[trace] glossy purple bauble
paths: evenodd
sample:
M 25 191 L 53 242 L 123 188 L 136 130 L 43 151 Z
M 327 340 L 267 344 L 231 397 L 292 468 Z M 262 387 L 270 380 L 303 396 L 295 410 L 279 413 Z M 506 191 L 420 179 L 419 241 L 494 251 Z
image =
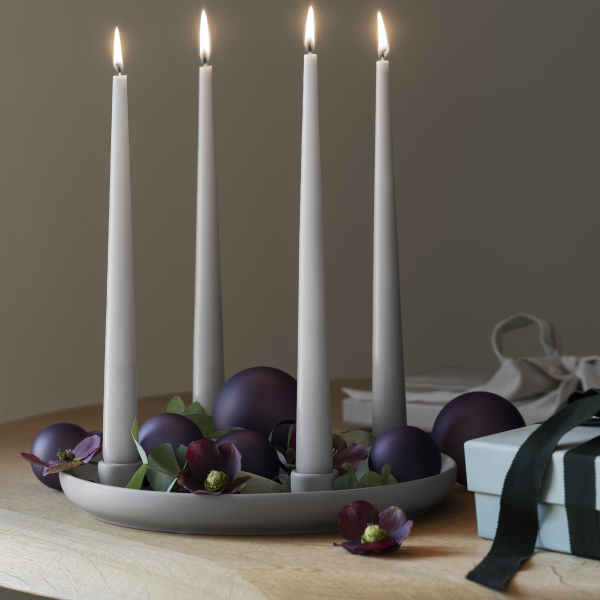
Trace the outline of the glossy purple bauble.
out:
M 139 429 L 139 442 L 148 456 L 155 447 L 165 443 L 170 443 L 176 454 L 180 445 L 188 446 L 193 442 L 204 438 L 198 426 L 191 420 L 185 416 L 175 413 L 164 413 L 155 416 L 146 421 Z
M 458 467 L 457 482 L 467 486 L 464 445 L 466 441 L 526 426 L 523 418 L 518 410 L 511 402 L 496 394 L 481 391 L 462 394 L 451 401 L 440 411 L 433 425 L 432 434 L 441 451 L 454 459 Z
M 271 479 L 279 475 L 279 462 L 276 450 L 266 437 L 259 433 L 249 430 L 238 430 L 227 433 L 217 440 L 217 445 L 226 442 L 230 442 L 235 446 L 242 456 L 241 461 L 241 470 Z
M 286 420 L 296 420 L 297 382 L 292 376 L 278 369 L 269 367 L 254 367 L 240 372 L 230 378 L 220 390 L 215 402 L 213 414 L 215 430 L 224 432 L 230 427 L 239 427 L 257 432 L 268 438 L 271 431 L 280 422 Z M 284 425 L 277 428 L 272 437 L 273 443 L 286 448 L 290 425 Z
M 391 466 L 391 473 L 399 483 L 430 477 L 439 474 L 441 470 L 441 457 L 439 448 L 431 436 L 419 428 L 411 426 L 397 426 L 386 431 L 377 438 L 372 447 L 369 456 L 369 469 L 381 473 L 383 466 L 389 462 Z
M 56 423 L 42 430 L 35 439 L 31 447 L 30 453 L 38 457 L 43 461 L 48 462 L 52 460 L 57 460 L 57 452 L 60 450 L 74 449 L 81 441 L 89 435 L 87 431 L 81 427 L 77 425 L 69 423 Z M 58 473 L 43 476 L 44 467 L 32 464 L 33 471 L 37 478 L 45 485 L 61 492 L 62 490 Z

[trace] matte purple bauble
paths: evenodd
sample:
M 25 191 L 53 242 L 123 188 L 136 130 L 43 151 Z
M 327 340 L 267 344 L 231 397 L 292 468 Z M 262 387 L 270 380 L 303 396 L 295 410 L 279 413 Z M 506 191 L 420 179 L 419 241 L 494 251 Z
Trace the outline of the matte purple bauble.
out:
M 164 413 L 155 416 L 146 421 L 139 429 L 139 442 L 148 456 L 155 447 L 165 443 L 170 443 L 175 453 L 176 453 L 180 445 L 188 446 L 193 442 L 204 438 L 201 431 L 197 425 L 190 419 L 183 415 L 175 413 Z
M 470 440 L 518 428 L 526 426 L 523 418 L 518 410 L 511 402 L 496 394 L 481 391 L 462 394 L 451 401 L 440 411 L 433 425 L 432 434 L 441 451 L 454 459 L 458 467 L 457 481 L 463 485 L 467 485 L 464 444 Z
M 57 460 L 57 452 L 60 450 L 74 449 L 81 441 L 89 435 L 87 431 L 81 427 L 77 425 L 69 423 L 56 423 L 42 430 L 35 439 L 31 447 L 30 453 L 38 457 L 43 461 L 48 462 L 52 460 Z M 62 490 L 58 473 L 43 476 L 44 467 L 32 464 L 33 471 L 37 478 L 45 485 L 61 492 Z
M 249 430 L 238 430 L 227 433 L 217 440 L 217 445 L 226 442 L 232 443 L 242 455 L 241 464 L 241 470 L 271 479 L 279 475 L 279 461 L 276 450 L 266 437 L 259 433 Z
M 398 426 L 387 430 L 376 439 L 370 451 L 369 458 L 369 469 L 381 473 L 384 465 L 389 462 L 391 466 L 391 473 L 399 483 L 425 478 L 439 474 L 441 470 L 441 457 L 439 448 L 432 437 L 419 428 L 411 426 Z
M 296 420 L 297 382 L 292 376 L 278 369 L 269 367 L 254 367 L 240 372 L 230 378 L 220 390 L 215 402 L 213 414 L 215 430 L 224 432 L 230 427 L 239 427 L 260 433 L 267 438 L 274 427 L 280 422 L 286 420 Z M 286 448 L 290 425 L 284 425 L 277 428 L 272 437 L 273 443 Z

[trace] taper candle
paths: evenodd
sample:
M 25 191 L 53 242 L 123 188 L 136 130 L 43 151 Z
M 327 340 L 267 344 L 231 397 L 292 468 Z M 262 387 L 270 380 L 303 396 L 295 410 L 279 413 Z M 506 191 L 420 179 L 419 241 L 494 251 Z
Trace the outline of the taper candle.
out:
M 376 437 L 391 427 L 407 424 L 402 334 L 397 231 L 391 115 L 389 78 L 389 62 L 385 60 L 389 47 L 387 35 L 381 14 L 377 13 L 378 28 L 379 59 L 376 64 L 376 94 L 374 204 L 374 265 L 373 288 L 373 337 L 372 360 L 373 396 L 373 432 Z
M 201 17 L 199 35 L 201 65 L 199 69 L 198 169 L 197 194 L 196 247 L 194 336 L 193 373 L 193 400 L 198 402 L 212 415 L 216 397 L 224 382 L 224 363 L 222 318 L 219 234 L 212 96 L 212 66 L 208 65 L 211 52 L 211 37 L 206 14 L 203 9 Z
M 306 19 L 303 97 L 301 167 L 299 253 L 298 357 L 298 385 L 296 439 L 297 448 L 296 461 L 296 470 L 292 472 L 292 492 L 332 490 L 332 480 L 338 472 L 332 471 L 332 440 L 326 302 L 319 125 L 317 56 L 314 52 L 315 44 L 314 12 L 311 5 Z
M 137 397 L 134 289 L 129 144 L 127 78 L 123 73 L 123 62 L 119 32 L 117 27 L 114 38 L 114 66 L 118 74 L 113 79 L 111 145 L 109 213 L 107 289 L 103 421 L 103 460 L 99 465 L 99 479 L 102 484 L 125 487 L 139 466 L 138 452 L 131 436 L 131 428 L 138 414 Z

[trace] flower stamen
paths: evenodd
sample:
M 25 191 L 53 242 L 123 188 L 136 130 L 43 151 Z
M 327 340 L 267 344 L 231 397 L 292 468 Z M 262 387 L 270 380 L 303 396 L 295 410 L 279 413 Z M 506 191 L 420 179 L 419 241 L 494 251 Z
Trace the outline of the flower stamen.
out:
M 380 529 L 378 525 L 371 524 L 367 526 L 364 533 L 361 538 L 361 543 L 367 543 L 379 541 L 383 541 L 387 540 L 387 535 L 386 530 Z
M 230 479 L 228 475 L 224 472 L 220 471 L 211 470 L 205 481 L 205 490 L 212 492 L 219 492 L 226 486 L 230 483 Z

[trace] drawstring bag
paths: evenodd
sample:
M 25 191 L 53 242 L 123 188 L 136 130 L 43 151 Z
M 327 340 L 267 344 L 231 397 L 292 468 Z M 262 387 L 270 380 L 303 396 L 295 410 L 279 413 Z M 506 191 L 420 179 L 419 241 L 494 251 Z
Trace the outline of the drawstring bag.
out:
M 430 432 L 439 411 L 449 402 L 460 394 L 473 391 L 485 391 L 497 394 L 514 403 L 521 413 L 527 425 L 546 420 L 563 406 L 574 391 L 600 387 L 600 356 L 579 357 L 562 355 L 560 336 L 553 324 L 546 320 L 527 313 L 517 313 L 499 322 L 492 331 L 492 348 L 500 363 L 499 369 L 486 381 L 473 384 L 473 376 L 461 378 L 461 374 L 469 371 L 462 369 L 445 369 L 446 375 L 443 379 L 436 377 L 426 378 L 427 373 L 419 376 L 406 378 L 406 388 L 408 423 Z M 503 353 L 503 336 L 510 331 L 523 328 L 533 324 L 538 325 L 539 339 L 544 356 L 505 357 Z M 372 401 L 372 391 L 342 389 L 350 398 L 364 402 Z M 447 377 L 452 371 L 456 377 Z

